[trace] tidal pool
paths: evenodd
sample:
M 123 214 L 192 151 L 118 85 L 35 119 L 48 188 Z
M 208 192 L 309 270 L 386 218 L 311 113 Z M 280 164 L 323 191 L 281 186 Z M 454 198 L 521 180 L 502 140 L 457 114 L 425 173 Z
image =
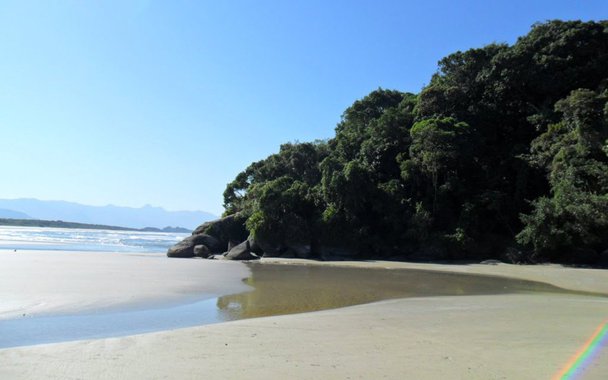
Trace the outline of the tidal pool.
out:
M 148 305 L 136 310 L 106 311 L 18 318 L 0 321 L 0 348 L 76 340 L 115 337 L 257 317 L 317 311 L 397 298 L 414 297 L 505 294 L 510 293 L 558 293 L 585 294 L 566 290 L 542 283 L 497 277 L 416 270 L 351 268 L 334 266 L 250 263 L 251 274 L 242 281 L 251 287 L 250 291 L 192 302 L 192 297 L 178 305 Z
M 308 312 L 349 306 L 391 299 L 411 297 L 506 294 L 511 293 L 560 293 L 583 294 L 559 288 L 545 283 L 491 276 L 408 269 L 360 268 L 330 266 L 250 263 L 251 275 L 243 281 L 253 289 L 249 292 L 218 297 L 217 308 L 222 320 L 234 320 L 257 317 Z

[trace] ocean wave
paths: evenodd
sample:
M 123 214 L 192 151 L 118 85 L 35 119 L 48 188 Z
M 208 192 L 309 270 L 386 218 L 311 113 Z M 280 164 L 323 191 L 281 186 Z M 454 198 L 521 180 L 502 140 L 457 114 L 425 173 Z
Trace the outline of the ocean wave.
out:
M 153 252 L 164 253 L 168 248 L 188 235 L 183 233 L 146 232 L 95 230 L 31 227 L 16 227 L 0 226 L 0 249 L 34 249 L 57 249 L 95 251 L 142 252 Z

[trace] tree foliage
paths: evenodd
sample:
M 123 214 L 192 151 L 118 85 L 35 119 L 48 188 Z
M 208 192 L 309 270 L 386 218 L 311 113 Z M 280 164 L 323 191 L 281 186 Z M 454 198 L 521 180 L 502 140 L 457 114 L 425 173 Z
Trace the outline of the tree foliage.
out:
M 240 212 L 248 217 L 247 228 L 259 239 L 285 245 L 300 243 L 318 247 L 325 245 L 348 247 L 358 257 L 455 258 L 505 257 L 515 260 L 542 260 L 583 261 L 596 257 L 608 247 L 608 22 L 553 21 L 536 24 L 513 45 L 494 44 L 449 55 L 439 61 L 439 69 L 419 95 L 378 88 L 346 109 L 332 139 L 322 142 L 284 144 L 279 152 L 244 169 L 227 187 L 223 197 L 227 215 Z M 505 253 L 519 251 L 517 256 Z
M 607 98 L 587 89 L 574 90 L 567 98 L 556 102 L 555 109 L 563 115 L 561 121 L 533 141 L 532 162 L 545 167 L 551 188 L 550 195 L 543 196 L 533 201 L 533 209 L 531 213 L 523 216 L 524 228 L 517 237 L 520 242 L 532 246 L 537 254 L 548 256 L 553 259 L 575 261 L 592 258 L 608 247 L 608 157 L 603 149 L 608 135 L 608 116 L 605 112 Z

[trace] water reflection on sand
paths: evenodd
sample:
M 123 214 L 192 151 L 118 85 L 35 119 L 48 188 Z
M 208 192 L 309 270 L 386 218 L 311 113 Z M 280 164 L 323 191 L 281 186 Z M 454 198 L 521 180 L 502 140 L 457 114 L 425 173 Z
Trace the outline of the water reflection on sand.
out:
M 355 268 L 309 265 L 294 265 L 249 263 L 250 273 L 243 281 L 250 287 L 251 291 L 214 298 L 206 298 L 196 302 L 174 305 L 151 305 L 133 310 L 95 311 L 65 315 L 54 315 L 0 320 L 0 348 L 84 339 L 112 337 L 172 329 L 248 318 L 315 311 L 354 305 L 395 298 L 459 295 L 478 295 L 541 292 L 575 293 L 543 283 L 496 277 L 405 269 L 381 269 Z
M 234 320 L 248 318 L 315 311 L 354 305 L 390 299 L 410 297 L 463 295 L 480 295 L 537 292 L 567 292 L 564 290 L 544 283 L 496 277 L 449 273 L 419 270 L 353 268 L 311 265 L 291 265 L 250 263 L 251 275 L 243 281 L 254 289 L 249 292 L 219 297 L 217 303 L 218 311 L 222 320 Z

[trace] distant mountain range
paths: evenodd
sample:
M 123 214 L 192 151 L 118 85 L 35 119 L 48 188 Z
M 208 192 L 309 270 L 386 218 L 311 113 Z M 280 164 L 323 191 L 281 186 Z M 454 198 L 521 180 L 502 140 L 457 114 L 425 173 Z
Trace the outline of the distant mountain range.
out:
M 154 207 L 149 205 L 139 208 L 123 207 L 111 205 L 105 206 L 92 206 L 64 201 L 46 201 L 34 199 L 0 199 L 0 218 L 25 219 L 58 220 L 72 222 L 126 227 L 139 229 L 149 227 L 162 229 L 168 226 L 177 226 L 186 228 L 191 230 L 202 223 L 217 218 L 213 214 L 201 211 L 168 211 L 160 207 Z
M 22 212 L 12 210 L 4 209 L 0 209 L 0 218 L 22 219 L 30 219 L 32 218 L 28 215 Z

